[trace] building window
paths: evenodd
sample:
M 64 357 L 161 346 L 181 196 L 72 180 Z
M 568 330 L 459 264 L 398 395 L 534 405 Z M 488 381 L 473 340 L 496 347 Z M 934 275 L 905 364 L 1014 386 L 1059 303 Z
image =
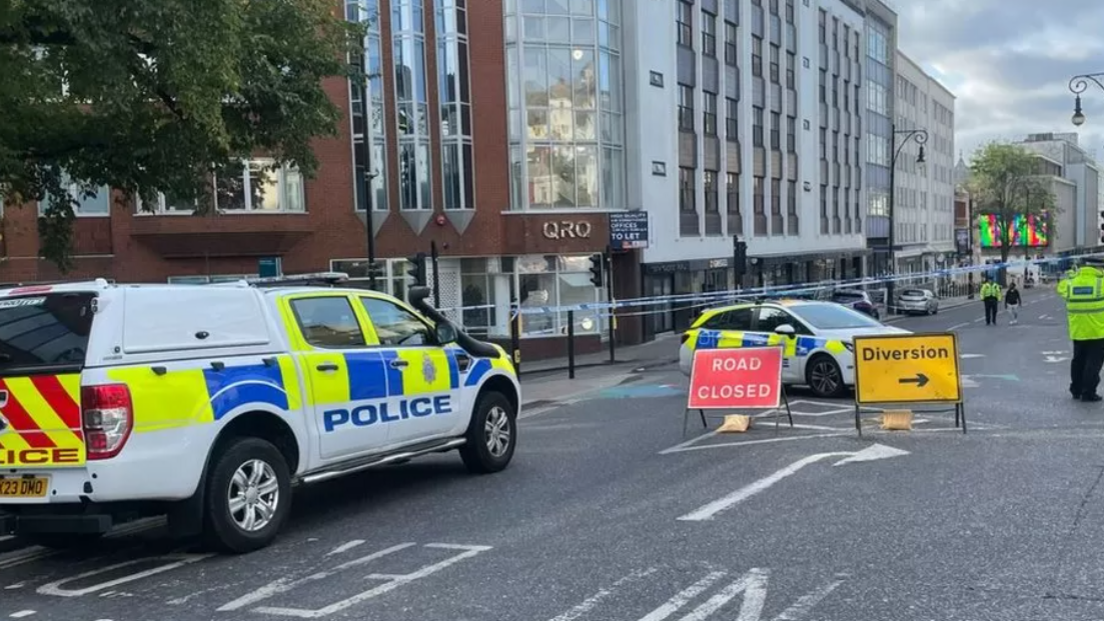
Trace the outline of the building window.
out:
M 75 203 L 71 202 L 74 213 L 77 217 L 106 217 L 110 215 L 111 190 L 106 186 L 95 188 L 95 193 L 89 195 L 81 185 L 70 180 L 68 175 L 62 174 L 61 184 L 67 191 L 70 198 L 75 199 Z M 47 193 L 38 204 L 39 215 L 44 214 L 53 197 Z
M 400 0 L 392 3 L 393 48 L 397 110 L 396 117 L 399 135 L 398 158 L 400 208 L 406 210 L 431 210 L 432 206 L 430 173 L 431 167 L 428 99 L 423 12 L 421 0 Z
M 725 21 L 725 40 L 724 44 L 725 54 L 725 61 L 727 65 L 733 66 L 737 65 L 737 26 L 734 22 Z
M 511 203 L 517 209 L 624 208 L 624 133 L 619 14 L 614 3 L 574 3 L 561 11 L 558 2 L 525 2 L 513 4 L 523 14 L 507 16 L 507 20 L 521 20 L 526 26 L 519 28 L 522 41 L 510 41 L 506 44 L 510 148 Z
M 734 173 L 726 173 L 726 185 L 728 220 L 728 232 L 732 235 L 738 235 L 743 234 L 743 222 L 739 197 L 739 175 Z
M 770 0 L 769 7 L 770 14 L 775 16 L 779 15 L 779 0 Z
M 796 117 L 787 117 L 787 152 L 793 153 L 796 152 Z
M 820 102 L 822 103 L 827 103 L 827 71 L 824 69 L 820 69 L 820 76 L 819 88 Z
M 738 119 L 739 109 L 738 100 L 730 98 L 726 98 L 726 137 L 728 141 L 734 142 L 738 142 Z
M 719 207 L 717 190 L 717 172 L 713 171 L 705 171 L 703 185 L 704 189 L 705 209 L 706 213 L 719 213 Z
M 753 36 L 752 43 L 752 68 L 753 76 L 758 77 L 762 77 L 762 39 L 756 36 Z
M 696 213 L 696 200 L 694 182 L 694 168 L 679 167 L 679 207 L 681 212 L 686 213 Z
M 819 13 L 818 36 L 819 43 L 823 45 L 827 43 L 826 16 L 826 11 L 820 8 Z
M 590 256 L 550 255 L 527 255 L 515 258 L 503 258 L 500 270 L 509 278 L 516 265 L 519 300 L 522 308 L 567 306 L 596 303 L 604 299 L 604 289 L 594 287 L 590 280 Z M 523 323 L 523 337 L 541 337 L 566 333 L 568 314 L 564 312 L 527 314 Z M 489 273 L 486 282 L 488 299 L 497 305 L 497 324 L 493 331 L 500 336 L 508 335 L 509 300 L 492 295 L 490 289 L 493 285 L 501 291 L 509 291 L 511 286 L 500 277 Z M 576 332 L 584 331 L 601 332 L 605 321 L 585 322 L 583 313 L 575 312 Z M 471 289 L 478 285 L 477 279 L 464 279 L 464 287 L 473 294 L 469 299 L 478 299 Z M 461 272 L 479 276 L 476 272 L 481 266 L 465 267 L 462 262 Z M 483 269 L 491 267 L 485 263 Z M 461 261 L 480 262 L 466 259 Z
M 717 136 L 717 94 L 705 92 L 704 95 L 703 128 L 704 134 L 712 136 Z
M 820 128 L 820 160 L 827 160 L 827 145 L 828 147 L 827 128 Z
M 716 57 L 716 15 L 702 10 L 701 17 L 702 21 L 701 25 L 702 39 L 702 54 L 711 57 Z
M 694 115 L 693 98 L 694 96 L 693 87 L 679 84 L 678 88 L 679 92 L 679 129 L 683 131 L 694 132 Z
M 796 58 L 795 54 L 791 52 L 787 52 L 786 69 L 786 85 L 788 89 L 793 90 L 795 89 L 795 62 Z
M 788 24 L 795 24 L 795 18 L 794 5 L 793 0 L 787 0 L 785 8 L 785 22 Z
M 753 176 L 753 205 L 754 235 L 767 235 L 767 222 L 765 210 L 764 196 L 763 191 L 764 178 L 759 176 Z
M 780 47 L 771 43 L 770 48 L 770 81 L 775 84 L 778 84 L 780 79 L 780 70 L 779 63 Z
M 843 42 L 842 46 L 844 55 L 845 58 L 850 59 L 850 46 L 849 44 L 851 40 L 850 28 L 847 24 L 843 24 Z
M 465 4 L 449 0 L 435 0 L 436 15 L 437 61 L 439 84 L 439 97 L 441 112 L 442 163 L 444 208 L 450 210 L 475 208 L 474 189 L 473 158 L 468 40 Z
M 793 235 L 799 234 L 795 225 L 798 217 L 797 204 L 797 189 L 796 182 L 791 180 L 787 182 L 787 218 L 790 223 L 788 234 Z
M 692 47 L 692 27 L 693 3 L 686 0 L 678 0 L 677 5 L 678 44 L 688 47 Z
M 774 150 L 781 150 L 781 142 L 780 137 L 781 127 L 780 114 L 771 112 L 771 123 L 770 134 L 771 148 Z
M 303 178 L 297 168 L 286 166 L 278 167 L 274 160 L 252 159 L 243 165 L 241 175 L 227 175 L 219 176 L 214 179 L 214 206 L 218 211 L 272 212 L 284 212 L 299 213 L 305 211 Z
M 753 107 L 753 146 L 758 147 L 764 147 L 763 122 L 763 108 L 757 107 Z
M 820 230 L 821 234 L 829 234 L 828 205 L 828 186 L 824 184 L 820 184 L 820 217 L 821 223 Z
M 350 95 L 353 149 L 355 162 L 353 184 L 357 210 L 365 211 L 368 202 L 365 190 L 366 174 L 370 172 L 371 197 L 374 210 L 385 211 L 389 210 L 389 198 L 387 190 L 388 174 L 387 124 L 385 114 L 381 36 L 377 2 L 373 1 L 366 3 L 362 0 L 346 0 L 346 20 L 367 26 L 363 45 L 368 54 L 353 58 L 354 64 L 363 64 L 364 72 L 368 77 L 367 89 L 369 101 L 367 123 L 364 102 L 365 86 L 350 80 Z M 367 149 L 364 144 L 366 132 L 368 140 Z

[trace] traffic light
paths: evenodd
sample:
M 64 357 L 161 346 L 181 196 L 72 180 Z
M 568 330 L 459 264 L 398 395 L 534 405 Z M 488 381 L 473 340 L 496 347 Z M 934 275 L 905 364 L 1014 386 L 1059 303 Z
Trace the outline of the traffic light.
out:
M 412 265 L 408 268 L 407 275 L 413 279 L 413 286 L 426 286 L 427 273 L 426 262 L 426 253 L 420 252 L 406 260 Z
M 738 289 L 747 270 L 747 243 L 734 236 L 734 271 L 736 278 L 736 285 Z
M 604 287 L 603 272 L 604 255 L 600 254 L 596 254 L 590 256 L 590 264 L 591 282 L 596 288 L 600 288 Z

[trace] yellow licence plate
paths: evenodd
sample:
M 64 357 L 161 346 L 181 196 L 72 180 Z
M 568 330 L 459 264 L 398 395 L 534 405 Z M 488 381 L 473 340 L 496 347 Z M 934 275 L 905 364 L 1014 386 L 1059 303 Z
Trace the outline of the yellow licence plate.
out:
M 0 499 L 5 498 L 41 498 L 47 495 L 49 488 L 49 477 L 33 477 L 9 476 L 7 477 L 0 477 Z

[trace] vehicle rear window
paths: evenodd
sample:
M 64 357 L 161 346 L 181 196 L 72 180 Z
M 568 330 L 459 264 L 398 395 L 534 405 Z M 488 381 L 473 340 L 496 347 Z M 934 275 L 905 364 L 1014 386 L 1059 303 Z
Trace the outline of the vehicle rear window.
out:
M 878 327 L 882 324 L 865 315 L 836 304 L 814 303 L 794 307 L 790 309 L 793 313 L 815 328 L 823 330 L 850 329 Z
M 83 366 L 93 319 L 92 303 L 95 293 L 53 293 L 16 297 L 0 298 L 0 376 L 9 376 L 72 367 L 79 368 Z
M 905 290 L 901 293 L 902 296 L 915 297 L 925 297 L 925 291 L 921 290 L 909 289 Z
M 832 297 L 836 299 L 861 300 L 866 298 L 864 293 L 858 292 L 835 292 Z

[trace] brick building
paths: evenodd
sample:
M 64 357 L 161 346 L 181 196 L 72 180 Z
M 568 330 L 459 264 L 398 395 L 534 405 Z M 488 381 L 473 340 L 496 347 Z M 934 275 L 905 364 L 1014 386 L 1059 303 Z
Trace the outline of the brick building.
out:
M 602 301 L 606 293 L 590 284 L 589 256 L 607 249 L 609 209 L 625 209 L 624 204 L 580 205 L 576 194 L 549 209 L 530 209 L 530 200 L 512 206 L 503 0 L 349 0 L 343 8 L 351 21 L 369 18 L 368 57 L 370 110 L 367 149 L 361 91 L 343 79 L 328 79 L 323 88 L 344 113 L 336 137 L 316 140 L 320 168 L 312 180 L 293 169 L 266 171 L 263 159 L 245 162 L 241 178 L 215 180 L 212 185 L 217 209 L 211 215 L 195 215 L 194 207 L 163 198 L 151 213 L 107 190 L 81 202 L 76 223 L 76 269 L 64 278 L 108 277 L 123 282 L 210 282 L 257 274 L 260 259 L 279 256 L 285 274 L 333 269 L 361 277 L 367 273 L 367 221 L 373 223 L 380 288 L 404 296 L 407 257 L 437 244 L 441 257 L 438 267 L 442 307 L 466 309 L 452 313 L 473 333 L 505 338 L 510 304 L 514 300 L 527 307 Z M 61 279 L 53 265 L 39 259 L 36 205 L 8 205 L 1 223 L 0 282 Z M 565 315 L 528 315 L 525 328 L 530 356 L 559 351 Z M 614 258 L 618 297 L 639 295 L 639 259 L 628 253 Z M 585 336 L 582 349 L 598 348 L 604 317 L 575 318 Z M 371 215 L 367 218 L 361 180 L 367 158 L 373 181 Z M 619 326 L 626 341 L 638 341 L 639 325 L 628 320 Z M 533 201 L 549 188 L 530 176 L 526 192 Z M 593 63 L 580 74 L 594 76 Z

